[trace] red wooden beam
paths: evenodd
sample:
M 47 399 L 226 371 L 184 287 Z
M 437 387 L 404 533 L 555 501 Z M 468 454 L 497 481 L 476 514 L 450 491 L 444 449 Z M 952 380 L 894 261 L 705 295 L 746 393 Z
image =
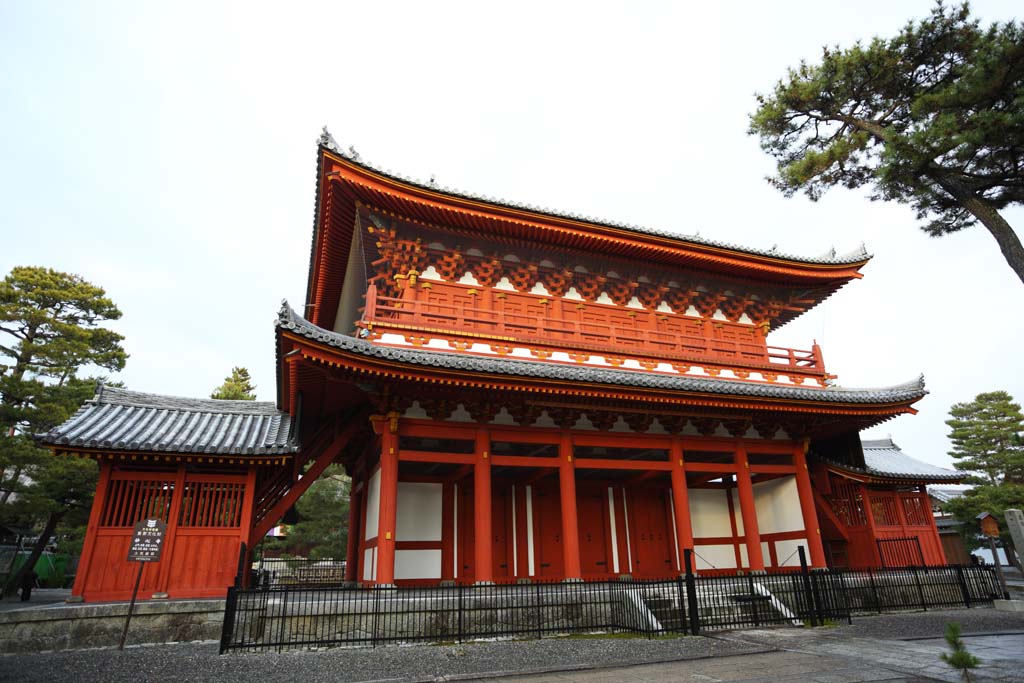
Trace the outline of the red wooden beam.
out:
M 310 466 L 281 498 L 255 525 L 249 537 L 251 547 L 266 535 L 277 523 L 285 513 L 324 471 L 344 449 L 355 434 L 365 426 L 362 413 L 352 418 L 346 426 L 324 448 L 315 458 Z
M 688 472 L 703 472 L 712 473 L 720 475 L 725 474 L 735 474 L 737 470 L 735 463 L 706 463 L 685 461 L 684 470 Z
M 399 450 L 399 461 L 451 464 L 470 465 L 474 463 L 476 457 L 472 454 L 463 454 L 406 450 Z
M 509 466 L 528 467 L 559 468 L 559 458 L 549 457 L 521 456 L 492 456 L 492 462 L 494 466 Z
M 670 462 L 666 461 L 626 460 L 620 460 L 597 458 L 575 458 L 575 468 L 592 469 L 629 470 L 646 470 L 669 471 L 672 466 Z

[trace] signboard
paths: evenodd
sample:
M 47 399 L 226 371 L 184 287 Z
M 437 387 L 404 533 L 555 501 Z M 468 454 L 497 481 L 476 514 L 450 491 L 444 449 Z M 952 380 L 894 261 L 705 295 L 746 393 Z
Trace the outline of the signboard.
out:
M 975 517 L 979 522 L 982 533 L 991 538 L 997 538 L 1000 536 L 1000 532 L 997 519 L 989 513 L 984 512 Z
M 160 560 L 163 547 L 166 525 L 161 519 L 147 519 L 138 522 L 134 527 L 127 557 L 127 561 L 144 562 L 156 562 Z

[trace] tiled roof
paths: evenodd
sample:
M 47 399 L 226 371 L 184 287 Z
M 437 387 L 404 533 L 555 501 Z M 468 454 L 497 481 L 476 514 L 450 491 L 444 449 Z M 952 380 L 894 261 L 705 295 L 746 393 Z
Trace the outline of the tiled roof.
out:
M 93 399 L 85 403 L 69 420 L 48 432 L 37 436 L 38 441 L 47 445 L 124 451 L 243 455 L 278 455 L 298 451 L 298 445 L 293 438 L 291 417 L 277 409 L 274 403 L 265 402 L 186 398 L 145 393 L 101 385 Z
M 369 357 L 412 365 L 499 375 L 562 380 L 581 383 L 628 386 L 692 393 L 703 393 L 822 402 L 872 404 L 885 404 L 917 400 L 926 394 L 923 376 L 904 384 L 884 388 L 866 389 L 832 387 L 819 389 L 732 380 L 682 376 L 645 371 L 618 370 L 533 360 L 497 358 L 439 351 L 381 346 L 358 338 L 323 329 L 298 316 L 285 301 L 282 306 L 276 324 L 278 328 L 339 349 Z
M 325 126 L 319 139 L 320 147 L 376 173 L 429 191 L 440 192 L 456 197 L 485 202 L 504 207 L 529 211 L 557 218 L 583 221 L 597 225 L 675 240 L 680 242 L 726 249 L 749 254 L 805 263 L 840 265 L 859 263 L 871 258 L 864 245 L 847 253 L 837 254 L 835 249 L 816 257 L 799 256 L 781 252 L 774 246 L 768 250 L 752 248 L 706 238 L 698 234 L 682 235 L 675 231 L 652 228 L 530 205 L 500 198 L 475 194 L 470 192 L 424 182 L 381 168 L 363 160 L 352 147 L 345 151 L 334 139 Z
M 909 478 L 925 480 L 958 480 L 963 477 L 960 473 L 923 462 L 907 455 L 889 438 L 877 440 L 863 440 L 862 445 L 866 468 L 869 473 L 887 477 Z
M 945 484 L 947 485 L 931 486 L 928 487 L 928 492 L 930 496 L 943 503 L 947 503 L 966 494 L 967 491 L 971 490 L 972 485 L 966 484 Z

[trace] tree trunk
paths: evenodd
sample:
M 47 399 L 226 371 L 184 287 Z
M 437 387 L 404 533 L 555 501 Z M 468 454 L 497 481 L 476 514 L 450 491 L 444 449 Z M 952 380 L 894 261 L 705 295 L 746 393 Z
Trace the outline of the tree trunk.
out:
M 44 530 L 39 537 L 27 560 L 14 575 L 9 577 L 4 590 L 4 596 L 13 595 L 17 590 L 26 572 L 33 570 L 58 524 L 65 514 L 67 510 L 60 510 L 49 515 Z
M 928 175 L 984 225 L 995 239 L 1007 263 L 1015 272 L 1020 280 L 1024 283 L 1024 248 L 1018 235 L 1002 216 L 983 198 L 977 196 L 956 179 L 937 171 L 934 171 Z

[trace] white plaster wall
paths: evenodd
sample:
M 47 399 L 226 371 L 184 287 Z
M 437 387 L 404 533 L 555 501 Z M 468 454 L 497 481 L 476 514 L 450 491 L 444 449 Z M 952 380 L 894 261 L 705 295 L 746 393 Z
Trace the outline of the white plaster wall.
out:
M 775 542 L 775 547 L 777 559 L 781 566 L 799 566 L 799 557 L 797 551 L 798 547 L 803 546 L 809 562 L 810 556 L 806 541 L 801 539 L 794 539 L 792 540 L 781 540 Z
M 804 530 L 804 526 L 795 476 L 788 476 L 759 483 L 753 486 L 759 531 L 761 535 Z
M 416 550 L 395 550 L 395 579 L 441 579 L 441 561 L 442 551 L 438 549 L 420 549 Z
M 726 496 L 726 491 L 719 489 L 695 489 L 689 489 L 689 504 L 693 535 L 698 538 L 731 536 L 732 532 L 728 514 L 728 502 Z M 704 548 L 717 546 L 700 546 Z
M 380 500 L 380 474 L 379 469 L 370 478 L 367 489 L 366 506 L 366 519 L 364 540 L 368 540 L 377 536 L 378 532 L 378 520 Z
M 701 545 L 695 546 L 695 550 L 696 568 L 698 571 L 704 569 L 729 569 L 736 568 L 735 554 L 733 545 Z
M 369 580 L 371 581 L 376 579 L 375 568 L 376 548 L 371 548 L 364 551 L 362 576 L 364 580 Z
M 745 533 L 745 529 L 743 524 L 742 509 L 739 498 L 738 489 L 734 488 L 729 490 L 732 497 L 733 507 L 733 512 L 736 523 L 737 535 L 743 537 Z
M 442 483 L 433 483 L 398 482 L 396 537 L 396 541 L 440 541 L 442 537 Z

